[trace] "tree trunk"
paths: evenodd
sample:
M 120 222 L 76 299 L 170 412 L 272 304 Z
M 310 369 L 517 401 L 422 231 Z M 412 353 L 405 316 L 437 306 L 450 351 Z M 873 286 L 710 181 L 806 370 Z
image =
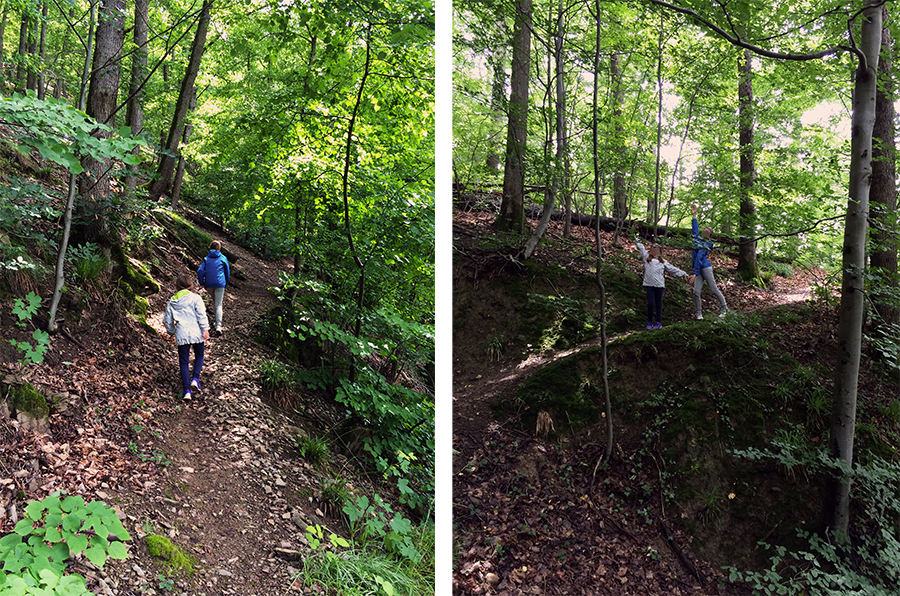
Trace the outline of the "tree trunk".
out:
M 67 201 L 64 216 L 63 232 L 57 256 L 54 294 L 52 298 L 49 313 L 48 332 L 52 333 L 56 331 L 58 326 L 56 317 L 63 288 L 65 284 L 64 269 L 65 257 L 70 237 L 77 186 L 76 177 L 71 171 L 69 175 Z M 86 39 L 85 61 L 82 73 L 79 97 L 78 110 L 85 110 L 86 90 L 88 84 L 93 48 L 93 35 L 96 18 L 96 5 L 93 1 L 90 5 L 89 18 L 89 33 Z
M 567 93 L 564 76 L 564 56 L 563 52 L 564 38 L 563 0 L 559 0 L 557 15 L 557 34 L 555 40 L 555 55 L 556 89 L 557 93 L 556 104 L 557 149 L 555 173 L 561 183 L 557 185 L 562 190 L 565 215 L 563 235 L 568 238 L 571 234 L 571 217 L 572 213 L 571 194 L 569 187 L 569 157 L 566 112 Z
M 493 49 L 488 58 L 488 64 L 492 71 L 492 82 L 491 105 L 494 122 L 498 127 L 502 126 L 502 120 L 505 113 L 506 74 L 505 69 L 507 59 L 506 48 L 502 45 Z M 499 172 L 502 164 L 499 152 L 496 146 L 492 145 L 487 149 L 486 166 L 492 171 Z M 498 24 L 502 33 L 506 33 L 502 19 Z
M 126 123 L 129 127 L 133 136 L 139 135 L 143 128 L 143 88 L 148 60 L 147 56 L 149 0 L 135 0 L 134 32 L 133 39 L 135 48 L 132 58 L 132 64 L 129 94 L 126 111 Z M 126 175 L 125 182 L 127 188 L 133 194 L 136 189 L 138 165 L 127 165 L 128 174 Z M 141 150 L 138 146 L 133 151 L 136 155 Z
M 179 148 L 179 144 L 182 138 L 184 123 L 190 103 L 194 86 L 199 70 L 201 61 L 205 48 L 205 44 L 210 18 L 210 12 L 213 0 L 205 0 L 201 12 L 196 34 L 192 47 L 188 67 L 183 79 L 167 140 L 165 149 L 162 153 L 157 173 L 158 177 L 151 187 L 149 195 L 152 200 L 158 199 L 169 187 L 172 180 Z
M 864 11 L 860 39 L 860 48 L 864 54 L 856 71 L 856 81 L 853 100 L 849 197 L 844 234 L 842 287 L 838 333 L 838 366 L 836 371 L 835 394 L 831 423 L 829 447 L 832 456 L 848 467 L 852 465 L 863 315 L 865 303 L 864 284 L 867 217 L 872 169 L 872 138 L 875 115 L 877 73 L 882 30 L 880 6 L 872 7 L 872 0 L 868 0 Z M 829 525 L 840 533 L 846 533 L 849 526 L 850 478 L 842 477 L 830 482 L 826 513 Z
M 657 53 L 657 128 L 655 170 L 655 184 L 654 193 L 648 197 L 647 214 L 647 223 L 655 225 L 659 222 L 659 208 L 661 188 L 661 159 L 663 108 L 663 86 L 662 67 L 664 47 L 664 14 L 661 11 Z
M 602 25 L 599 17 L 600 11 L 600 0 L 595 0 L 595 47 L 593 67 L 592 122 L 592 139 L 593 153 L 592 158 L 594 177 L 595 203 L 597 207 L 597 217 L 606 216 L 602 201 L 602 191 L 601 176 L 599 164 L 599 119 L 598 115 L 599 105 L 599 88 L 600 54 L 602 31 Z M 601 246 L 599 242 L 596 247 L 600 250 Z
M 0 17 L 0 66 L 5 63 L 4 43 L 8 12 L 9 2 L 4 0 L 2 11 L 2 17 Z M 0 71 L 0 78 L 1 76 L 4 80 L 6 76 L 5 68 Z
M 124 40 L 124 16 L 125 0 L 102 0 L 100 4 L 100 18 L 96 31 L 95 45 L 90 82 L 87 97 L 86 112 L 98 122 L 114 127 L 114 112 L 116 108 L 120 74 L 120 63 Z M 109 160 L 97 160 L 87 155 L 82 158 L 82 166 L 85 171 L 80 180 L 79 188 L 81 199 L 78 208 L 82 225 L 78 232 L 78 240 L 96 242 L 104 246 L 112 242 L 106 203 L 111 189 L 108 175 Z
M 185 160 L 183 152 L 179 152 L 179 158 L 174 180 L 173 184 L 171 204 L 172 210 L 176 209 L 179 203 L 185 165 Z M 185 147 L 189 142 L 192 131 L 192 126 L 189 121 L 185 123 L 182 143 Z M 196 89 L 194 89 L 192 95 L 189 111 L 194 111 L 196 104 Z
M 739 132 L 740 178 L 739 236 L 740 241 L 737 271 L 744 280 L 756 280 L 759 276 L 756 254 L 757 244 L 755 240 L 749 240 L 756 237 L 756 210 L 752 195 L 752 191 L 756 175 L 755 168 L 754 130 L 755 122 L 753 101 L 751 52 L 744 48 L 743 59 L 738 60 L 739 80 Z
M 871 293 L 877 314 L 874 318 L 873 336 L 883 338 L 893 337 L 896 342 L 896 332 L 891 326 L 900 324 L 900 312 L 896 298 L 891 298 L 891 294 L 896 294 L 898 283 L 898 249 L 896 213 L 897 200 L 896 193 L 896 153 L 894 115 L 894 87 L 892 75 L 891 37 L 887 22 L 887 8 L 882 9 L 883 22 L 882 39 L 873 141 L 872 186 L 870 193 L 873 224 L 870 267 L 880 275 L 879 287 L 873 289 Z
M 500 230 L 512 231 L 521 234 L 525 228 L 524 203 L 524 176 L 527 134 L 528 101 L 530 72 L 530 56 L 532 9 L 532 0 L 517 0 L 512 62 L 511 86 L 502 202 L 500 213 L 494 224 Z
M 613 53 L 610 59 L 610 67 L 611 85 L 613 93 L 613 115 L 615 122 L 615 144 L 621 143 L 624 133 L 624 127 L 621 122 L 622 114 L 622 106 L 624 102 L 624 94 L 621 87 L 621 79 L 622 75 L 619 66 L 618 54 Z M 624 219 L 628 217 L 626 184 L 625 178 L 621 171 L 622 163 L 617 163 L 616 172 L 613 184 L 613 200 L 612 217 L 619 219 Z
M 26 88 L 27 74 L 25 66 L 27 58 L 28 48 L 28 32 L 30 17 L 27 11 L 27 8 L 23 8 L 21 17 L 19 41 L 17 53 L 18 61 L 16 69 L 16 92 L 24 94 Z
M 40 69 L 37 76 L 37 95 L 39 100 L 44 100 L 46 95 L 46 84 L 45 71 L 46 67 L 45 54 L 46 32 L 48 12 L 48 5 L 46 0 L 42 4 L 42 15 L 37 54 L 40 60 Z

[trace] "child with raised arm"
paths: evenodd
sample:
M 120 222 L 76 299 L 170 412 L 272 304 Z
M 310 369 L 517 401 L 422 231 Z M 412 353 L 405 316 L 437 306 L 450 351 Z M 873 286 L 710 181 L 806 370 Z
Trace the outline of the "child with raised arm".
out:
M 174 336 L 178 349 L 180 373 L 184 400 L 191 400 L 193 389 L 200 391 L 199 379 L 204 361 L 205 341 L 209 339 L 209 324 L 204 303 L 201 297 L 191 291 L 194 276 L 182 273 L 176 280 L 176 292 L 169 302 L 163 319 L 163 323 L 168 333 Z M 194 361 L 193 376 L 190 372 L 190 356 L 192 348 L 194 353 Z
M 712 292 L 719 302 L 720 306 L 720 317 L 727 313 L 727 306 L 724 296 L 717 286 L 713 273 L 712 265 L 708 257 L 710 251 L 715 247 L 711 238 L 712 230 L 709 226 L 700 231 L 697 217 L 697 204 L 692 204 L 692 231 L 693 247 L 692 251 L 693 275 L 690 280 L 693 285 L 693 292 L 695 311 L 695 317 L 698 321 L 703 319 L 702 311 L 701 292 L 704 281 L 708 284 Z
M 646 329 L 661 329 L 662 300 L 665 287 L 665 281 L 664 274 L 667 272 L 678 277 L 686 277 L 686 272 L 665 261 L 662 257 L 662 252 L 660 246 L 651 246 L 648 254 L 643 244 L 635 239 L 635 244 L 641 255 L 644 265 L 643 285 L 646 291 L 648 320 Z

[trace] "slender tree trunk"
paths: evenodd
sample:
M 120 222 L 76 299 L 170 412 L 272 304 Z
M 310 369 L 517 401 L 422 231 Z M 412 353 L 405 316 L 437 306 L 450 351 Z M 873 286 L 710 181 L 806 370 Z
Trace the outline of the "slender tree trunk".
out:
M 53 333 L 58 329 L 57 314 L 63 288 L 65 283 L 64 270 L 65 257 L 70 237 L 77 186 L 76 175 L 70 172 L 68 184 L 68 192 L 64 220 L 63 233 L 57 257 L 54 294 L 52 298 L 49 313 L 48 332 Z M 93 1 L 90 5 L 89 20 L 89 33 L 86 40 L 84 67 L 82 71 L 78 108 L 83 111 L 85 109 L 86 91 L 89 81 L 90 66 L 92 61 L 94 24 L 96 20 L 96 5 Z
M 752 196 L 752 192 L 756 175 L 755 168 L 754 130 L 755 122 L 753 101 L 751 52 L 745 49 L 738 65 L 739 75 L 739 134 L 740 168 L 740 185 L 739 230 L 740 236 L 738 272 L 746 280 L 753 280 L 759 277 L 756 254 L 757 244 L 755 240 L 749 240 L 756 237 L 756 210 Z
M 4 68 L 0 69 L 0 78 L 1 76 L 4 80 L 6 76 L 5 67 L 5 57 L 4 44 L 9 2 L 8 0 L 3 2 L 2 15 L 0 18 L 0 65 L 4 65 Z
M 878 286 L 871 293 L 877 315 L 874 319 L 873 335 L 885 338 L 897 336 L 891 326 L 900 324 L 900 309 L 895 298 L 890 297 L 896 293 L 898 285 L 898 231 L 897 222 L 895 117 L 891 51 L 892 43 L 890 31 L 887 25 L 887 8 L 882 8 L 883 23 L 875 122 L 874 127 L 871 200 L 871 209 L 873 224 L 870 267 L 882 276 Z
M 37 92 L 39 100 L 44 100 L 46 96 L 46 79 L 45 75 L 46 69 L 46 53 L 45 48 L 48 11 L 48 5 L 46 0 L 42 4 L 42 15 L 40 33 L 38 48 L 38 55 L 40 64 L 40 68 L 37 79 Z
M 664 15 L 661 11 L 658 43 L 657 66 L 657 128 L 655 170 L 655 184 L 654 193 L 648 197 L 647 216 L 647 223 L 655 226 L 659 221 L 659 208 L 661 188 L 661 159 L 663 108 L 663 84 L 662 69 L 664 46 Z
M 502 125 L 503 116 L 506 112 L 505 99 L 507 77 L 505 69 L 507 60 L 506 48 L 502 45 L 493 49 L 488 59 L 488 64 L 492 71 L 492 81 L 491 104 L 493 119 L 498 128 Z M 499 150 L 493 145 L 487 149 L 486 166 L 493 171 L 500 171 L 502 164 Z M 498 24 L 502 34 L 506 33 L 502 19 Z
M 114 112 L 116 108 L 120 74 L 120 64 L 124 40 L 124 16 L 125 0 L 102 0 L 100 4 L 100 18 L 96 32 L 95 49 L 87 98 L 86 112 L 98 122 L 114 127 Z M 86 223 L 79 230 L 78 240 L 96 242 L 103 246 L 109 245 L 112 239 L 105 202 L 110 193 L 110 181 L 107 175 L 109 160 L 97 160 L 90 156 L 84 156 L 81 163 L 85 171 L 80 180 L 80 189 L 81 200 L 79 206 L 80 219 Z
M 594 177 L 595 201 L 598 211 L 598 216 L 605 216 L 602 200 L 602 187 L 599 160 L 599 89 L 600 55 L 602 28 L 600 17 L 600 0 L 595 0 L 595 47 L 593 69 L 592 124 L 592 141 L 593 153 L 592 158 Z M 596 247 L 600 250 L 601 246 L 599 242 Z M 598 257 L 602 256 L 598 252 Z
M 611 86 L 613 91 L 613 117 L 615 121 L 615 144 L 623 143 L 624 127 L 622 120 L 622 106 L 624 102 L 624 96 L 621 79 L 622 75 L 620 70 L 618 54 L 613 53 L 610 59 Z M 613 205 L 612 216 L 617 219 L 622 220 L 628 217 L 626 180 L 622 172 L 622 163 L 617 161 L 615 177 L 613 183 Z M 624 154 L 624 147 L 620 147 L 622 151 Z
M 149 0 L 135 0 L 133 41 L 135 47 L 133 52 L 129 95 L 129 99 L 126 109 L 126 123 L 129 127 L 133 136 L 141 134 L 143 127 L 143 86 L 146 75 L 148 56 L 147 52 L 148 34 Z M 138 165 L 128 165 L 125 184 L 132 195 L 136 189 Z M 136 155 L 141 150 L 138 146 L 133 151 Z
M 157 199 L 166 192 L 172 180 L 179 148 L 179 144 L 183 135 L 184 122 L 188 111 L 193 89 L 199 70 L 204 51 L 213 0 L 205 0 L 202 9 L 195 38 L 192 47 L 188 67 L 182 82 L 171 126 L 168 135 L 165 149 L 161 155 L 157 180 L 152 184 L 149 195 L 151 199 Z
M 557 34 L 555 40 L 555 59 L 557 107 L 556 111 L 557 149 L 555 174 L 560 180 L 559 186 L 562 192 L 565 216 L 563 235 L 568 238 L 571 234 L 571 217 L 572 213 L 571 192 L 569 187 L 570 173 L 566 111 L 567 91 L 565 83 L 564 60 L 563 48 L 565 35 L 563 12 L 563 0 L 559 0 L 557 15 Z
M 27 47 L 27 51 L 29 63 L 27 70 L 26 89 L 36 91 L 37 89 L 37 77 L 36 66 L 38 51 L 38 18 L 35 14 L 30 20 L 29 25 Z
M 28 50 L 28 33 L 30 17 L 26 8 L 22 8 L 19 39 L 17 54 L 18 61 L 16 69 L 16 92 L 24 93 L 26 89 L 27 77 L 26 65 Z
M 874 122 L 878 64 L 882 30 L 880 6 L 873 7 L 872 0 L 868 0 L 861 28 L 860 47 L 865 57 L 857 68 L 853 104 L 851 140 L 851 159 L 849 196 L 844 234 L 842 287 L 838 333 L 838 359 L 829 446 L 832 456 L 848 467 L 852 465 L 863 315 L 865 303 L 864 286 L 867 218 L 872 170 L 872 138 Z M 850 478 L 842 477 L 830 483 L 826 509 L 829 526 L 841 533 L 847 533 L 849 523 Z
M 525 227 L 524 204 L 524 176 L 527 139 L 528 96 L 529 92 L 532 7 L 532 0 L 517 0 L 512 62 L 511 84 L 502 204 L 500 213 L 494 225 L 499 229 L 523 234 Z
M 179 152 L 179 159 L 173 183 L 171 205 L 172 210 L 176 209 L 179 203 L 185 165 L 185 160 L 183 152 Z M 190 122 L 186 120 L 182 142 L 182 146 L 186 146 L 189 142 L 192 131 L 192 126 Z M 196 105 L 196 89 L 193 89 L 192 98 L 189 109 L 189 113 L 193 111 Z

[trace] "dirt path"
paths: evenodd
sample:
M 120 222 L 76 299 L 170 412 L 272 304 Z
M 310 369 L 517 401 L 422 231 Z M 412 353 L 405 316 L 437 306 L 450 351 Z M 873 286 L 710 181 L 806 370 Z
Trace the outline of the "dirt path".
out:
M 273 350 L 256 342 L 254 324 L 277 301 L 269 288 L 277 284 L 279 273 L 291 264 L 267 262 L 223 239 L 223 248 L 237 256 L 224 305 L 224 335 L 208 340 L 201 389 L 190 402 L 182 401 L 175 344 L 163 335 L 155 336 L 119 311 L 114 301 L 94 305 L 89 316 L 70 324 L 70 340 L 57 336 L 45 364 L 25 369 L 10 363 L 3 368 L 63 396 L 69 405 L 51 416 L 47 434 L 24 432 L 16 421 L 0 417 L 0 533 L 10 531 L 28 503 L 60 490 L 92 500 L 100 499 L 117 510 L 133 539 L 129 544 L 129 558 L 98 569 L 81 557 L 69 569 L 85 576 L 93 593 L 105 596 L 131 596 L 161 594 L 267 596 L 289 593 L 305 542 L 304 529 L 316 523 L 340 532 L 335 520 L 319 510 L 322 481 L 330 472 L 312 469 L 298 454 L 294 439 L 305 434 L 304 426 L 320 431 L 327 406 L 310 399 L 305 414 L 289 416 L 266 403 L 259 381 L 258 363 L 277 357 Z M 164 535 L 197 559 L 196 572 L 188 578 L 164 574 L 159 562 L 149 555 L 143 538 L 149 533 Z M 149 325 L 161 332 L 165 304 L 175 289 L 165 286 L 150 299 Z M 158 279 L 172 279 L 197 268 L 172 259 L 156 264 Z M 347 469 L 346 458 L 332 454 L 332 464 Z M 174 245 L 167 250 L 173 257 L 181 251 Z M 211 298 L 203 292 L 211 316 Z

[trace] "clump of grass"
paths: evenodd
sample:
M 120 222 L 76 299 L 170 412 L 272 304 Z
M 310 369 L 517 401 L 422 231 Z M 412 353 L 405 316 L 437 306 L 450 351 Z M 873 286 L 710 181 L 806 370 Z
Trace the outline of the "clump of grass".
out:
M 328 443 L 324 438 L 317 436 L 299 436 L 295 438 L 301 456 L 314 466 L 318 466 L 325 461 L 329 454 L 329 448 Z
M 433 578 L 430 584 L 427 576 L 415 576 L 398 564 L 396 559 L 382 552 L 372 549 L 359 549 L 351 548 L 341 552 L 339 556 L 327 556 L 332 553 L 318 549 L 305 559 L 303 567 L 296 579 L 308 588 L 320 587 L 325 589 L 326 593 L 339 593 L 345 596 L 361 596 L 373 594 L 392 594 L 406 596 L 433 593 L 434 589 Z
M 273 359 L 261 361 L 257 368 L 262 388 L 270 394 L 277 405 L 283 408 L 291 406 L 292 398 L 299 385 L 296 373 L 286 363 Z
M 169 572 L 178 575 L 188 576 L 192 575 L 197 564 L 197 560 L 182 549 L 172 543 L 167 537 L 151 534 L 146 537 L 146 543 L 149 554 L 154 557 L 162 560 L 164 565 Z
M 337 477 L 332 477 L 324 482 L 320 497 L 323 509 L 326 514 L 332 514 L 340 510 L 346 500 L 350 499 L 350 493 L 346 486 L 346 482 L 342 479 Z

